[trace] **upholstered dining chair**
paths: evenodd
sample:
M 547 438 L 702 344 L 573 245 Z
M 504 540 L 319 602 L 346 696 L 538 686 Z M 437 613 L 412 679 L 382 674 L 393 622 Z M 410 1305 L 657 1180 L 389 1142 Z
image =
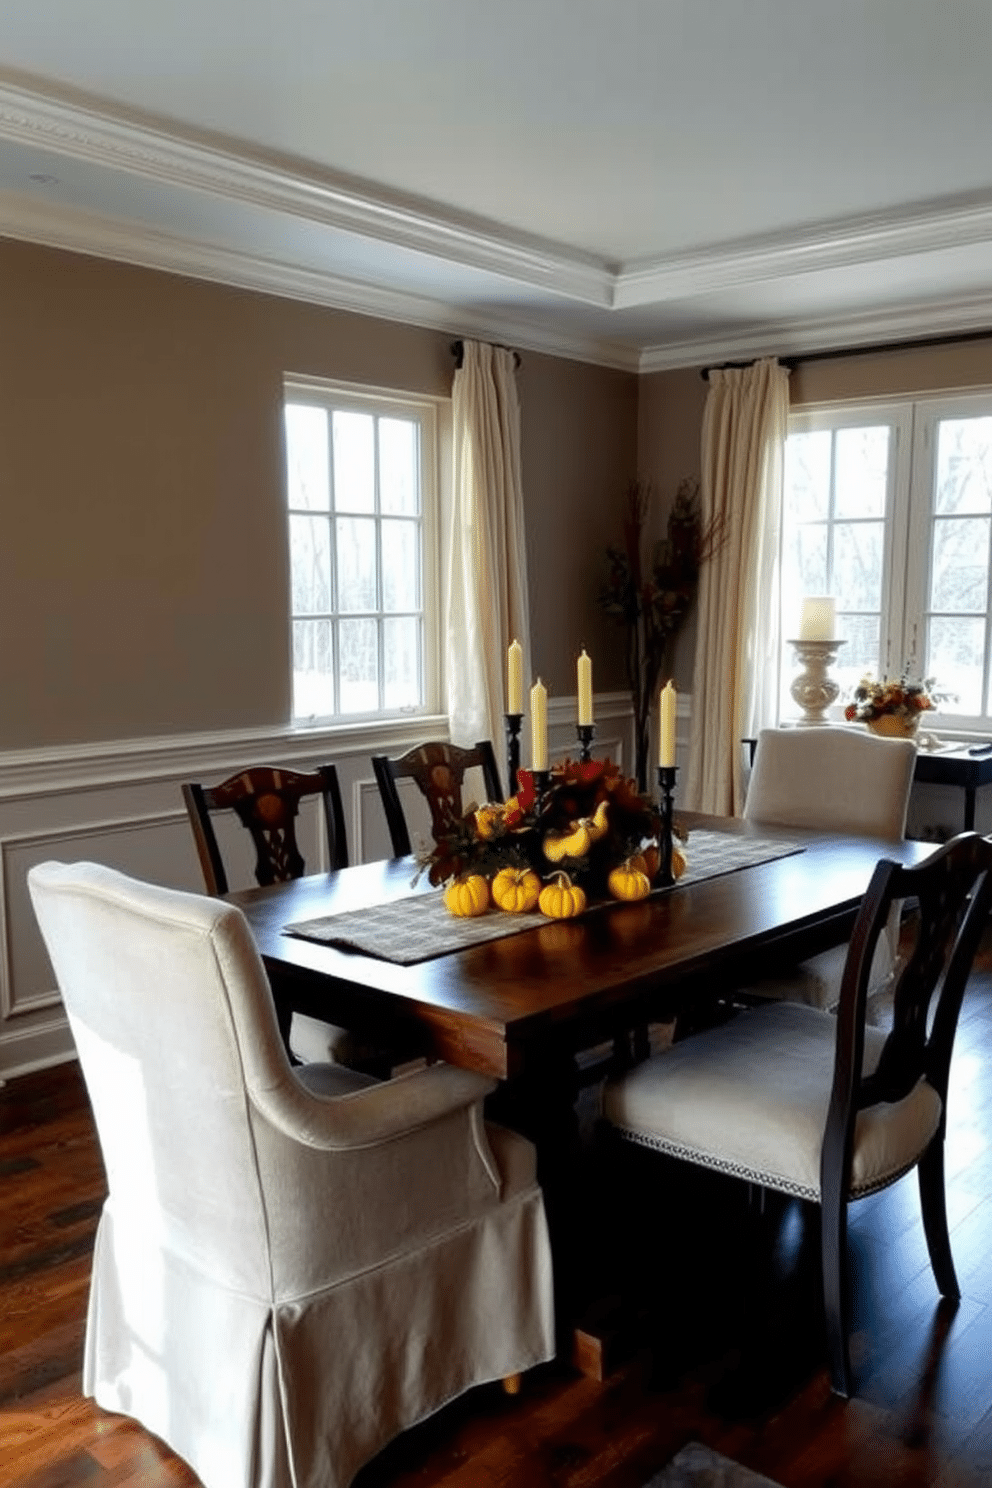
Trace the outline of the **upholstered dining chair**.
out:
M 489 741 L 481 741 L 472 748 L 463 748 L 444 742 L 430 742 L 417 746 L 397 759 L 382 755 L 372 756 L 372 764 L 385 814 L 394 856 L 406 856 L 412 851 L 409 829 L 397 786 L 397 780 L 409 778 L 414 781 L 427 801 L 431 817 L 431 827 L 435 840 L 443 833 L 448 822 L 463 813 L 462 790 L 466 771 L 476 766 L 481 769 L 486 801 L 503 801 L 503 793 L 493 747 Z
M 61 991 L 93 1109 L 109 1187 L 96 1238 L 83 1366 L 83 1391 L 105 1409 L 135 1418 L 183 1458 L 208 1488 L 344 1487 L 390 1438 L 473 1385 L 516 1376 L 554 1354 L 552 1280 L 546 1221 L 531 1144 L 483 1121 L 483 1100 L 495 1082 L 442 1063 L 383 1082 L 333 1064 L 291 1068 L 279 1037 L 263 967 L 242 913 L 228 902 L 144 884 L 96 864 L 43 864 L 29 871 L 30 893 Z
M 301 803 L 314 798 L 321 802 L 328 846 L 328 865 L 332 870 L 347 867 L 349 859 L 340 787 L 335 766 L 327 763 L 310 772 L 267 766 L 246 767 L 212 788 L 191 782 L 181 786 L 208 894 L 225 895 L 231 887 L 212 820 L 215 813 L 232 812 L 249 833 L 255 852 L 254 877 L 261 887 L 303 876 L 307 868 L 297 841 L 296 826 Z M 302 1062 L 333 1059 L 347 1063 L 369 1061 L 369 1050 L 360 1046 L 347 1030 L 308 1015 L 294 1012 L 289 1027 L 283 1030 L 291 1054 Z M 373 1057 L 370 1062 L 380 1065 L 383 1061 Z
M 762 730 L 759 736 L 743 816 L 753 823 L 871 836 L 881 843 L 903 840 L 917 749 L 911 740 L 876 737 L 859 728 L 829 727 Z M 743 990 L 752 998 L 785 998 L 824 1008 L 837 1007 L 846 948 L 837 947 L 780 972 L 772 972 Z M 877 1010 L 887 1005 L 889 984 L 898 953 L 901 908 L 895 904 L 887 932 L 879 941 L 871 981 L 870 1017 L 882 1016 Z
M 948 1232 L 944 1190 L 944 1147 L 949 1071 L 958 1014 L 977 945 L 992 903 L 992 840 L 969 833 L 957 837 L 916 868 L 881 859 L 858 914 L 846 961 L 838 1016 L 789 1002 L 769 1003 L 675 1045 L 606 1085 L 603 1112 L 621 1138 L 820 1206 L 821 1261 L 832 1389 L 845 1396 L 851 1392 L 846 1244 L 848 1203 L 886 1187 L 917 1166 L 925 1237 L 938 1289 L 946 1296 L 959 1296 Z M 893 904 L 910 895 L 918 901 L 912 948 L 897 974 L 892 1031 L 886 1034 L 865 1024 L 872 956 Z

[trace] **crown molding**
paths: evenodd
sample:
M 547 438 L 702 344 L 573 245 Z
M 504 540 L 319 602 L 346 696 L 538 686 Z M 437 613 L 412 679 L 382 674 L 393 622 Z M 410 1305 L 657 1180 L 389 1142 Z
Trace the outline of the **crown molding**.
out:
M 641 374 L 705 366 L 710 363 L 744 361 L 765 356 L 801 358 L 805 354 L 892 344 L 895 349 L 900 341 L 965 334 L 987 330 L 992 339 L 992 295 L 984 293 L 931 304 L 918 302 L 867 315 L 800 321 L 770 327 L 766 325 L 741 328 L 732 334 L 661 344 L 643 349 L 637 368 Z
M 617 310 L 739 288 L 761 282 L 975 245 L 992 241 L 992 197 L 931 203 L 921 209 L 821 223 L 799 232 L 764 237 L 651 260 L 626 262 L 616 275 L 613 305 Z
M 527 287 L 545 297 L 531 315 L 525 305 L 506 309 L 453 302 L 442 294 L 410 292 L 263 255 L 245 247 L 198 241 L 165 229 L 98 215 L 19 193 L 0 194 L 0 233 L 36 243 L 449 333 L 498 340 L 526 350 L 638 373 L 769 355 L 781 355 L 984 328 L 991 321 L 992 303 L 983 295 L 829 320 L 739 325 L 734 331 L 638 346 L 618 327 L 615 338 L 566 329 L 554 312 L 554 298 L 609 314 L 809 273 L 992 242 L 992 196 L 935 202 L 911 212 L 815 225 L 802 232 L 732 243 L 688 253 L 616 265 L 543 240 L 505 233 L 493 223 L 439 212 L 428 203 L 382 192 L 352 178 L 318 173 L 300 161 L 240 154 L 227 141 L 171 134 L 157 122 L 112 111 L 81 95 L 45 93 L 8 72 L 0 74 L 0 139 L 87 164 L 359 236 Z
M 382 319 L 509 344 L 522 351 L 532 351 L 637 373 L 639 365 L 639 349 L 621 343 L 573 335 L 561 327 L 543 327 L 518 316 L 497 312 L 482 313 L 438 300 L 235 249 L 177 236 L 134 224 L 62 207 L 19 194 L 0 192 L 0 235 L 66 251 L 70 251 Z
M 545 328 L 519 316 L 477 311 L 233 249 L 224 248 L 61 207 L 26 196 L 0 193 L 0 234 L 38 244 L 359 314 L 459 335 L 492 339 L 530 351 L 641 374 L 772 355 L 783 356 L 992 328 L 992 296 L 981 294 L 934 304 L 913 304 L 871 315 L 740 327 L 735 333 L 659 343 L 641 350 L 618 342 L 575 336 L 560 328 Z
M 588 305 L 604 308 L 613 303 L 614 271 L 606 260 L 533 237 L 510 233 L 470 216 L 444 212 L 412 198 L 389 193 L 337 173 L 319 173 L 299 162 L 261 155 L 247 156 L 191 135 L 178 136 L 139 119 L 53 93 L 42 93 L 0 77 L 0 139 L 181 189 L 190 189 L 380 241 L 549 291 Z

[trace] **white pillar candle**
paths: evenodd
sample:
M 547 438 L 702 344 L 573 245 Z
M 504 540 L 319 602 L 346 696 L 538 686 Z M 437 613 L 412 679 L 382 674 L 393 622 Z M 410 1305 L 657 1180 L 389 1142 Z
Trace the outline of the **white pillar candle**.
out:
M 523 666 L 522 647 L 515 638 L 508 649 L 508 662 L 507 713 L 519 715 L 523 713 Z
M 676 728 L 677 694 L 670 679 L 661 691 L 659 709 L 659 765 L 666 768 L 674 767 L 676 756 Z
M 579 726 L 589 726 L 593 725 L 592 680 L 592 665 L 591 660 L 584 648 L 577 662 L 577 721 Z
M 802 605 L 798 639 L 812 642 L 832 641 L 836 639 L 836 601 L 833 597 L 819 596 L 804 598 Z
M 547 692 L 539 677 L 531 689 L 530 696 L 530 705 L 532 728 L 532 770 L 546 770 L 548 766 L 547 717 Z

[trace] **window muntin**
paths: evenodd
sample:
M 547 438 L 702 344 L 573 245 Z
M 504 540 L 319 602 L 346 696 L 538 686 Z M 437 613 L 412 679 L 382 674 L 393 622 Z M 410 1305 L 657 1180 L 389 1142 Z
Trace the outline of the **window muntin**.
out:
M 786 642 L 795 635 L 803 596 L 829 593 L 837 599 L 837 634 L 844 640 L 832 672 L 846 693 L 868 669 L 876 673 L 891 644 L 889 616 L 894 590 L 893 569 L 895 484 L 898 465 L 899 425 L 879 413 L 847 410 L 793 415 L 786 444 L 782 536 L 781 630 Z M 785 644 L 780 711 L 785 715 L 796 712 L 787 689 L 798 669 L 791 648 Z
M 436 637 L 427 634 L 429 599 L 434 587 L 435 423 L 433 404 L 319 384 L 287 383 L 284 413 L 292 616 L 293 714 L 295 722 L 426 711 L 434 702 Z
M 811 410 L 792 416 L 786 450 L 782 561 L 783 636 L 805 593 L 833 593 L 838 600 L 838 633 L 846 639 L 833 672 L 845 693 L 866 669 L 878 677 L 908 670 L 915 676 L 933 676 L 941 690 L 955 695 L 940 703 L 941 711 L 955 727 L 988 728 L 992 720 L 992 396 L 992 392 L 895 404 Z M 797 668 L 792 654 L 784 657 L 782 715 L 794 713 L 786 689 Z
M 932 455 L 930 485 L 932 489 L 925 599 L 922 615 L 927 672 L 956 697 L 942 706 L 945 712 L 986 719 L 992 716 L 990 696 L 989 591 L 990 541 L 992 534 L 992 414 L 979 406 L 971 413 L 959 408 L 944 414 L 939 406 L 926 408 L 922 422 L 923 436 Z

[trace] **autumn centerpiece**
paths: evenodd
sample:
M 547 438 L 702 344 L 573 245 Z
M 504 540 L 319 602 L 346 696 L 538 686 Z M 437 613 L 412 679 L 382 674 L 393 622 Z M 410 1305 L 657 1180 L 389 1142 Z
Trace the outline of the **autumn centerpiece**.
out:
M 877 681 L 866 675 L 859 681 L 845 710 L 845 718 L 849 721 L 864 722 L 873 732 L 895 736 L 911 737 L 915 734 L 921 713 L 933 710 L 941 699 L 933 679 L 911 682 L 904 676 L 896 680 Z
M 445 902 L 452 914 L 471 915 L 493 910 L 520 914 L 536 909 L 555 919 L 580 914 L 588 902 L 599 899 L 639 899 L 650 893 L 659 870 L 661 820 L 655 804 L 610 761 L 565 761 L 552 767 L 548 788 L 538 795 L 531 770 L 519 770 L 517 794 L 505 803 L 485 803 L 452 820 L 421 863 L 433 884 L 446 885 Z M 678 877 L 685 868 L 685 856 L 677 846 L 673 851 L 673 873 Z

